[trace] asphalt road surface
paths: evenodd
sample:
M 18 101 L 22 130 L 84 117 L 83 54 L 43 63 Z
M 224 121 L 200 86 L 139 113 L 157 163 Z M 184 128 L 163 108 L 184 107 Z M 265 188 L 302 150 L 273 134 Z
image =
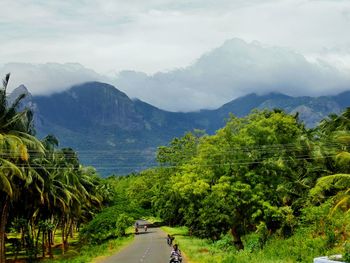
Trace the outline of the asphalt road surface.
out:
M 166 240 L 167 234 L 157 227 L 158 228 L 149 227 L 146 233 L 142 226 L 148 222 L 139 220 L 139 234 L 135 235 L 135 239 L 132 244 L 123 249 L 115 255 L 108 257 L 103 260 L 98 262 L 107 263 L 114 263 L 118 262 L 123 263 L 168 263 L 169 261 L 171 249 L 167 244 Z M 182 262 L 185 263 L 184 259 Z

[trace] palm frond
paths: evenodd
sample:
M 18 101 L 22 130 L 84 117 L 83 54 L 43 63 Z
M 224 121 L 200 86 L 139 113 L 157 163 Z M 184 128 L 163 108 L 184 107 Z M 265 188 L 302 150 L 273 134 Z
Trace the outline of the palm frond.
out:
M 7 176 L 3 172 L 1 167 L 0 170 L 0 191 L 5 192 L 8 196 L 12 197 L 13 193 L 13 190 L 10 182 Z
M 5 91 L 7 87 L 9 82 L 10 77 L 10 73 L 7 73 L 5 76 L 4 80 L 3 78 L 3 87 Z

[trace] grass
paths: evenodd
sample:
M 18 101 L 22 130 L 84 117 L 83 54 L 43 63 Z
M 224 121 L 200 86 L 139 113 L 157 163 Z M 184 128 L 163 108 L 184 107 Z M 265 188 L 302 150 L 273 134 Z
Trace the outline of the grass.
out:
M 130 234 L 125 237 L 111 240 L 99 245 L 94 245 L 84 246 L 79 249 L 74 248 L 70 248 L 70 250 L 64 255 L 59 256 L 52 260 L 45 260 L 45 262 L 52 263 L 74 263 L 93 262 L 97 263 L 98 262 L 105 257 L 113 254 L 117 252 L 129 244 L 133 241 L 133 235 Z
M 246 236 L 244 238 L 245 249 L 238 251 L 233 246 L 229 235 L 223 237 L 221 240 L 214 242 L 210 240 L 188 236 L 188 229 L 185 227 L 161 227 L 166 232 L 175 237 L 174 243 L 179 244 L 180 249 L 186 256 L 189 263 L 207 263 L 211 262 L 224 263 L 295 263 L 299 262 L 306 263 L 312 262 L 314 257 L 324 255 L 339 254 L 340 247 L 327 248 L 326 239 L 321 236 L 315 237 L 306 229 L 302 229 L 289 238 L 285 239 L 276 236 L 272 236 L 265 245 L 263 249 L 257 248 L 256 239 L 254 234 Z
M 101 259 L 105 257 L 113 254 L 117 252 L 132 242 L 134 238 L 133 227 L 129 227 L 126 232 L 126 237 L 108 240 L 102 244 L 98 245 L 90 245 L 82 246 L 79 244 L 78 235 L 76 234 L 73 238 L 69 238 L 69 250 L 62 256 L 61 249 L 61 234 L 60 230 L 57 231 L 54 238 L 55 240 L 55 245 L 52 249 L 54 257 L 54 259 L 47 259 L 41 261 L 44 262 L 51 263 L 70 262 L 74 263 L 93 262 L 97 262 Z M 21 262 L 21 260 L 25 260 L 27 256 L 24 251 L 21 251 L 18 256 L 18 262 Z M 9 251 L 11 247 L 7 246 L 8 248 L 7 258 L 11 260 L 15 256 Z M 19 239 L 20 235 L 15 233 L 8 236 L 10 238 L 14 237 Z M 40 258 L 41 253 L 40 251 L 39 256 Z
M 142 218 L 143 219 L 151 223 L 151 224 L 156 223 L 161 223 L 162 221 L 159 217 L 151 216 L 147 216 Z
M 183 253 L 189 263 L 216 262 L 221 262 L 225 255 L 225 251 L 218 251 L 214 252 L 212 248 L 212 242 L 209 240 L 192 237 L 188 235 L 188 229 L 185 227 L 174 227 L 176 228 L 168 227 L 162 227 L 162 230 L 171 235 L 175 237 L 173 243 L 178 244 L 180 249 Z

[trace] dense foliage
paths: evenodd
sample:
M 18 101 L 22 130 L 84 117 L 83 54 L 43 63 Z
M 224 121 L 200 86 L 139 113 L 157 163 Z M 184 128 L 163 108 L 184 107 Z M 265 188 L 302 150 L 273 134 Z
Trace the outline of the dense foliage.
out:
M 135 220 L 127 214 L 124 213 L 118 209 L 115 209 L 115 207 L 105 209 L 102 213 L 100 213 L 81 230 L 80 235 L 80 240 L 85 243 L 89 243 L 92 244 L 97 243 L 101 243 L 111 238 L 121 237 L 125 235 L 126 230 Z
M 233 247 L 247 250 L 263 248 L 268 240 L 275 238 L 288 238 L 300 232 L 307 233 L 306 238 L 321 240 L 318 249 L 308 250 L 302 250 L 303 245 L 299 244 L 302 253 L 298 257 L 311 257 L 330 250 L 334 247 L 341 247 L 349 241 L 350 225 L 348 214 L 350 206 L 350 156 L 349 152 L 350 142 L 350 107 L 342 115 L 332 115 L 326 119 L 315 129 L 307 129 L 298 119 L 298 115 L 289 115 L 280 110 L 266 111 L 255 111 L 243 118 L 230 117 L 225 127 L 219 130 L 213 135 L 207 135 L 200 131 L 189 132 L 182 137 L 173 139 L 170 144 L 159 148 L 157 159 L 160 167 L 143 172 L 126 186 L 126 193 L 131 193 L 129 202 L 137 202 L 145 208 L 149 208 L 169 224 L 187 226 L 191 235 L 210 239 L 217 242 L 229 233 Z M 250 242 L 246 242 L 247 237 L 251 237 Z
M 138 177 L 130 176 L 123 177 L 112 177 L 108 179 L 108 183 L 115 191 L 113 198 L 110 203 L 110 206 L 104 209 L 99 213 L 87 224 L 80 230 L 80 242 L 86 244 L 99 244 L 113 238 L 125 236 L 127 228 L 128 228 L 134 224 L 135 220 L 147 215 L 148 212 L 142 208 L 143 199 L 139 197 L 138 193 L 141 194 L 145 193 L 142 188 L 138 188 L 138 182 L 137 184 Z M 133 192 L 133 189 L 140 189 L 138 191 Z M 132 197 L 131 199 L 130 193 Z

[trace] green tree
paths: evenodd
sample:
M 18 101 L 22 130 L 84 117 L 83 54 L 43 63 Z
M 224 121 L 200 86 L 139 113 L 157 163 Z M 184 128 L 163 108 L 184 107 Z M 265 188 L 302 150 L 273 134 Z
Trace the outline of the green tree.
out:
M 166 192 L 158 196 L 167 199 L 158 202 L 161 210 L 169 210 L 168 221 L 176 219 L 175 223 L 182 223 L 188 226 L 193 234 L 216 239 L 230 230 L 237 248 L 242 248 L 243 244 L 241 238 L 245 234 L 255 230 L 263 222 L 271 233 L 281 228 L 288 235 L 296 223 L 291 219 L 298 214 L 310 188 L 317 179 L 309 180 L 313 159 L 312 146 L 307 131 L 295 116 L 289 115 L 279 110 L 272 111 L 256 111 L 243 118 L 238 118 L 231 116 L 225 127 L 217 131 L 215 135 L 200 137 L 190 155 L 182 146 L 189 141 L 189 136 L 172 142 L 181 146 L 166 148 L 161 152 L 165 158 L 158 160 L 172 160 L 168 162 L 177 167 L 173 170 L 169 169 L 163 176 L 168 178 L 167 189 L 162 189 Z

